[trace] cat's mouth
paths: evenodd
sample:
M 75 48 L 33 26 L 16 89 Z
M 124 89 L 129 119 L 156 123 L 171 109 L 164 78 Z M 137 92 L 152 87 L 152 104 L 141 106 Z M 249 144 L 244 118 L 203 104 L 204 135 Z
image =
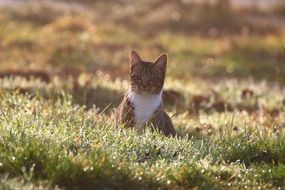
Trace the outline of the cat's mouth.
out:
M 143 90 L 139 90 L 137 93 L 141 95 L 146 95 L 144 96 L 150 95 L 154 95 L 159 94 L 152 91 Z
M 148 95 L 153 94 L 151 92 L 144 90 L 140 90 L 139 89 L 138 94 L 144 95 Z

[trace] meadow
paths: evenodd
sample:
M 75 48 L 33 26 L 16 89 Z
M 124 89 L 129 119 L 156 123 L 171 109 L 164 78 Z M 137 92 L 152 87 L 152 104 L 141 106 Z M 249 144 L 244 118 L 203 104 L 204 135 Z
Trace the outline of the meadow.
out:
M 220 1 L 216 4 L 207 3 L 197 4 L 190 1 L 155 0 L 151 1 L 112 0 L 108 1 L 99 0 L 73 1 L 20 1 L 0 5 L 0 189 L 184 189 L 285 189 L 285 30 L 284 3 L 267 10 L 261 10 L 257 8 L 233 8 L 228 1 Z M 163 52 L 168 53 L 169 61 L 163 97 L 165 107 L 172 120 L 179 135 L 175 138 L 165 137 L 158 133 L 147 130 L 143 135 L 123 127 L 115 128 L 114 113 L 129 83 L 129 58 L 132 48 L 147 60 L 153 60 Z

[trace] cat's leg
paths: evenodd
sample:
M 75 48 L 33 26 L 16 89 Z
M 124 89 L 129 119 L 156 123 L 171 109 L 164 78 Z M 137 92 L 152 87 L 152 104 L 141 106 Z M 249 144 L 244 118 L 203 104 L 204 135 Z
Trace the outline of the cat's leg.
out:
M 159 110 L 154 113 L 154 117 L 152 118 L 151 123 L 152 123 L 154 128 L 161 132 L 166 136 L 170 136 L 174 137 L 177 134 L 175 130 L 171 120 L 169 116 L 163 110 Z
M 134 111 L 133 107 L 126 97 L 125 97 L 121 104 L 120 105 L 117 110 L 116 117 L 116 125 L 123 124 L 127 127 L 133 127 L 135 125 L 134 118 Z

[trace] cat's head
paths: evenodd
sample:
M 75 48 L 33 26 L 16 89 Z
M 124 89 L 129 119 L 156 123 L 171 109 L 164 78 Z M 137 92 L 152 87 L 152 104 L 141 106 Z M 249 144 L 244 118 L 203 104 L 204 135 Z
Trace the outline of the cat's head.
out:
M 134 51 L 132 51 L 131 55 L 130 64 L 131 70 L 130 68 L 131 77 L 130 82 L 131 80 L 131 90 L 136 92 L 139 94 L 158 94 L 162 91 L 162 87 L 163 87 L 166 70 L 167 62 L 167 55 L 165 54 L 160 55 L 156 61 L 154 62 L 147 62 L 142 60 L 138 54 Z

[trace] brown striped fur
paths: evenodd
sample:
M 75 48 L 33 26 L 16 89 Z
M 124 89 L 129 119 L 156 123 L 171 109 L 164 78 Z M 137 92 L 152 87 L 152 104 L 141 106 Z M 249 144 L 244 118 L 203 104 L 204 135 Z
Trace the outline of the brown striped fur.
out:
M 131 55 L 130 74 L 130 87 L 131 91 L 144 96 L 151 95 L 156 95 L 161 93 L 163 87 L 166 69 L 167 61 L 167 54 L 162 54 L 154 63 L 150 62 L 143 61 L 135 51 L 132 51 Z M 167 114 L 163 109 L 161 104 L 156 109 L 153 113 L 151 117 L 147 122 L 151 124 L 154 128 L 162 133 L 167 136 L 175 136 L 176 132 L 174 128 L 170 118 Z M 127 127 L 136 127 L 135 116 L 135 108 L 128 96 L 129 91 L 127 91 L 120 105 L 117 110 L 116 117 L 116 123 L 118 124 L 122 123 Z

